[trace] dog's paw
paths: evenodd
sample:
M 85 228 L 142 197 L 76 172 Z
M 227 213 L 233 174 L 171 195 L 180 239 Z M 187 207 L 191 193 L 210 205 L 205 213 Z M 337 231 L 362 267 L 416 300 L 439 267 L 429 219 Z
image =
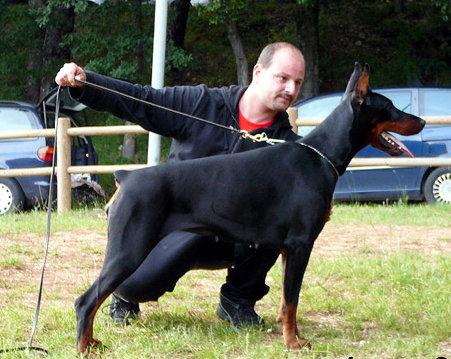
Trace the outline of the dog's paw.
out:
M 307 339 L 303 338 L 288 338 L 285 342 L 286 346 L 291 349 L 291 350 L 296 351 L 303 349 L 303 348 L 308 349 L 310 350 L 312 347 L 310 343 Z
M 96 355 L 103 351 L 107 348 L 102 342 L 96 339 L 92 338 L 86 343 L 80 344 L 77 349 L 78 353 L 82 354 L 87 357 L 92 358 L 96 357 Z

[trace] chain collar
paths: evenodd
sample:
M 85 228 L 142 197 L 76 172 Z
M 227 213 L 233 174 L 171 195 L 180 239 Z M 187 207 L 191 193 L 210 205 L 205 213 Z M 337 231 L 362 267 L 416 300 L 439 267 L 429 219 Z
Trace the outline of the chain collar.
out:
M 315 152 L 321 157 L 327 161 L 330 165 L 334 171 L 338 179 L 339 175 L 340 176 L 338 171 L 335 166 L 331 161 L 330 159 L 325 156 L 325 155 L 315 148 L 314 147 L 304 143 L 299 142 L 295 142 L 298 143 L 298 144 L 309 148 Z

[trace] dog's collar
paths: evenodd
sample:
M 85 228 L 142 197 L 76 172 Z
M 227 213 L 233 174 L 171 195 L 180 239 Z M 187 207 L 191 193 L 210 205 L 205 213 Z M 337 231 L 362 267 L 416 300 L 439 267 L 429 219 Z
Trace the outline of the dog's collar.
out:
M 309 148 L 315 152 L 321 157 L 327 161 L 330 165 L 334 171 L 338 179 L 339 175 L 340 176 L 338 171 L 335 166 L 330 159 L 325 156 L 325 155 L 315 148 L 314 147 L 304 143 L 299 142 L 295 142 L 298 143 L 298 144 Z

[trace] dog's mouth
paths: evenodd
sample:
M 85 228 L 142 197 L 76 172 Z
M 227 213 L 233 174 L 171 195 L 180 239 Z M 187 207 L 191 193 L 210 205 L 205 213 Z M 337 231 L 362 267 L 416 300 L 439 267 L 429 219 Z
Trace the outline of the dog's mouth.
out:
M 383 130 L 378 137 L 379 146 L 382 150 L 386 152 L 392 156 L 399 156 L 405 153 L 410 157 L 414 158 L 414 156 L 407 147 L 393 136 Z

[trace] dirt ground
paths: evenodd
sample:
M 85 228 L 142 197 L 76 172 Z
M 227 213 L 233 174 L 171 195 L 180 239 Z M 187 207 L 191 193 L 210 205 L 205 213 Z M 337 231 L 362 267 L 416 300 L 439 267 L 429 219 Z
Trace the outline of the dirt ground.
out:
M 451 252 L 451 233 L 448 227 L 439 227 L 406 226 L 396 225 L 343 225 L 328 223 L 316 242 L 312 256 L 337 257 L 341 255 L 363 254 L 370 255 L 383 255 L 409 251 L 433 255 L 441 254 L 449 256 Z M 60 301 L 70 301 L 93 281 L 100 270 L 103 260 L 103 254 L 106 243 L 106 237 L 105 233 L 94 231 L 69 231 L 54 233 L 50 240 L 50 252 L 46 268 L 45 281 L 45 289 L 47 293 L 59 293 L 53 300 Z M 43 258 L 44 248 L 44 235 L 31 234 L 11 234 L 0 239 L 0 251 L 19 258 L 19 263 L 8 266 L 3 265 L 0 289 L 0 299 L 5 298 L 8 290 L 19 287 L 21 283 L 28 288 L 31 282 L 38 285 Z M 24 301 L 32 308 L 35 304 L 35 292 L 31 289 L 29 294 L 24 294 Z

